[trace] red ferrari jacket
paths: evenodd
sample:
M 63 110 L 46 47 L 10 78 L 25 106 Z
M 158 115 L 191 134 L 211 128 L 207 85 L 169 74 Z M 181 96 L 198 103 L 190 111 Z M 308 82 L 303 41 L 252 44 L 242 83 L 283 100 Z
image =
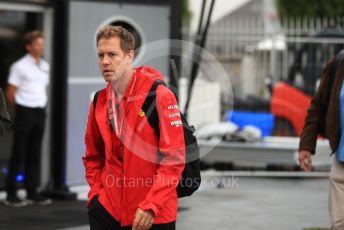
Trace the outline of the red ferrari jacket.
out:
M 148 123 L 147 116 L 141 109 L 145 99 L 155 79 L 163 79 L 160 73 L 149 67 L 141 67 L 136 69 L 121 101 L 123 108 L 121 112 L 123 119 L 118 122 L 121 132 L 116 134 L 109 122 L 108 107 L 108 96 L 111 90 L 111 85 L 100 91 L 95 111 L 94 110 L 93 101 L 90 106 L 85 137 L 86 150 L 83 160 L 86 171 L 86 178 L 90 187 L 88 205 L 93 197 L 99 194 L 99 201 L 110 214 L 123 226 L 132 225 L 138 208 L 145 210 L 151 209 L 155 214 L 154 224 L 168 223 L 176 220 L 178 201 L 176 189 L 185 165 L 185 151 L 184 136 L 180 113 L 175 96 L 167 87 L 159 85 L 156 92 L 156 106 L 159 118 L 159 127 L 160 133 L 159 138 Z

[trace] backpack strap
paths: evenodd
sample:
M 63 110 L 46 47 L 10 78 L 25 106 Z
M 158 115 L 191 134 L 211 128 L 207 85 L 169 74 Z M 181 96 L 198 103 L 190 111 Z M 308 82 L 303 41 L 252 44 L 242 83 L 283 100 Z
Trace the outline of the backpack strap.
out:
M 159 118 L 156 106 L 156 90 L 159 85 L 163 85 L 166 86 L 166 85 L 163 81 L 159 80 L 156 80 L 153 84 L 142 106 L 142 110 L 143 110 L 148 121 L 150 125 L 155 131 L 159 139 L 160 134 L 159 125 Z
M 94 112 L 96 110 L 96 106 L 98 98 L 100 91 L 101 90 L 97 91 L 94 95 L 93 100 L 93 106 Z

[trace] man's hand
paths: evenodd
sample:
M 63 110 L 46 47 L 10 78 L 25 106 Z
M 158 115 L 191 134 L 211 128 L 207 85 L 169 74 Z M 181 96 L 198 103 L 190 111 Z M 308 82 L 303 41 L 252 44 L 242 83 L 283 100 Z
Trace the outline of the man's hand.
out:
M 301 150 L 303 151 L 299 151 L 298 157 L 300 166 L 304 171 L 309 172 L 312 170 L 311 152 L 306 150 Z
M 145 211 L 139 208 L 138 208 L 136 213 L 135 216 L 133 227 L 132 229 L 135 230 L 147 230 L 151 228 L 153 224 L 154 218 L 154 214 L 152 210 L 149 210 Z

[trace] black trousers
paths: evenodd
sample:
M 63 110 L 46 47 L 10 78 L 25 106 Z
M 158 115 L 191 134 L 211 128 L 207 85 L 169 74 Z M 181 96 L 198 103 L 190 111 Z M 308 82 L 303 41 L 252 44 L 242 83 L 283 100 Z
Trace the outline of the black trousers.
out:
M 6 184 L 6 190 L 9 195 L 15 194 L 17 190 L 16 175 L 20 171 L 22 166 L 24 166 L 25 182 L 25 187 L 28 193 L 35 193 L 39 184 L 41 149 L 42 141 L 45 125 L 45 108 L 29 108 L 17 104 L 15 118 L 13 128 L 14 133 L 12 151 L 8 167 L 8 172 Z
M 121 227 L 119 222 L 116 221 L 99 202 L 98 200 L 98 196 L 97 196 L 92 199 L 88 213 L 89 218 L 90 230 L 132 230 L 132 226 L 129 226 Z M 171 223 L 163 224 L 156 224 L 151 226 L 150 230 L 175 230 L 175 222 L 169 222 Z

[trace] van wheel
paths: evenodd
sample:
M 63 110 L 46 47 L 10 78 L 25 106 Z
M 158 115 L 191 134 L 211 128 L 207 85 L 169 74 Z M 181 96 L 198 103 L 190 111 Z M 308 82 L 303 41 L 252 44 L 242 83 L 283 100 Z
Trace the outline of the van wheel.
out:
M 280 118 L 276 117 L 275 119 L 273 132 L 272 135 L 275 136 L 296 136 L 296 133 L 294 128 L 291 123 L 287 120 L 283 118 Z

